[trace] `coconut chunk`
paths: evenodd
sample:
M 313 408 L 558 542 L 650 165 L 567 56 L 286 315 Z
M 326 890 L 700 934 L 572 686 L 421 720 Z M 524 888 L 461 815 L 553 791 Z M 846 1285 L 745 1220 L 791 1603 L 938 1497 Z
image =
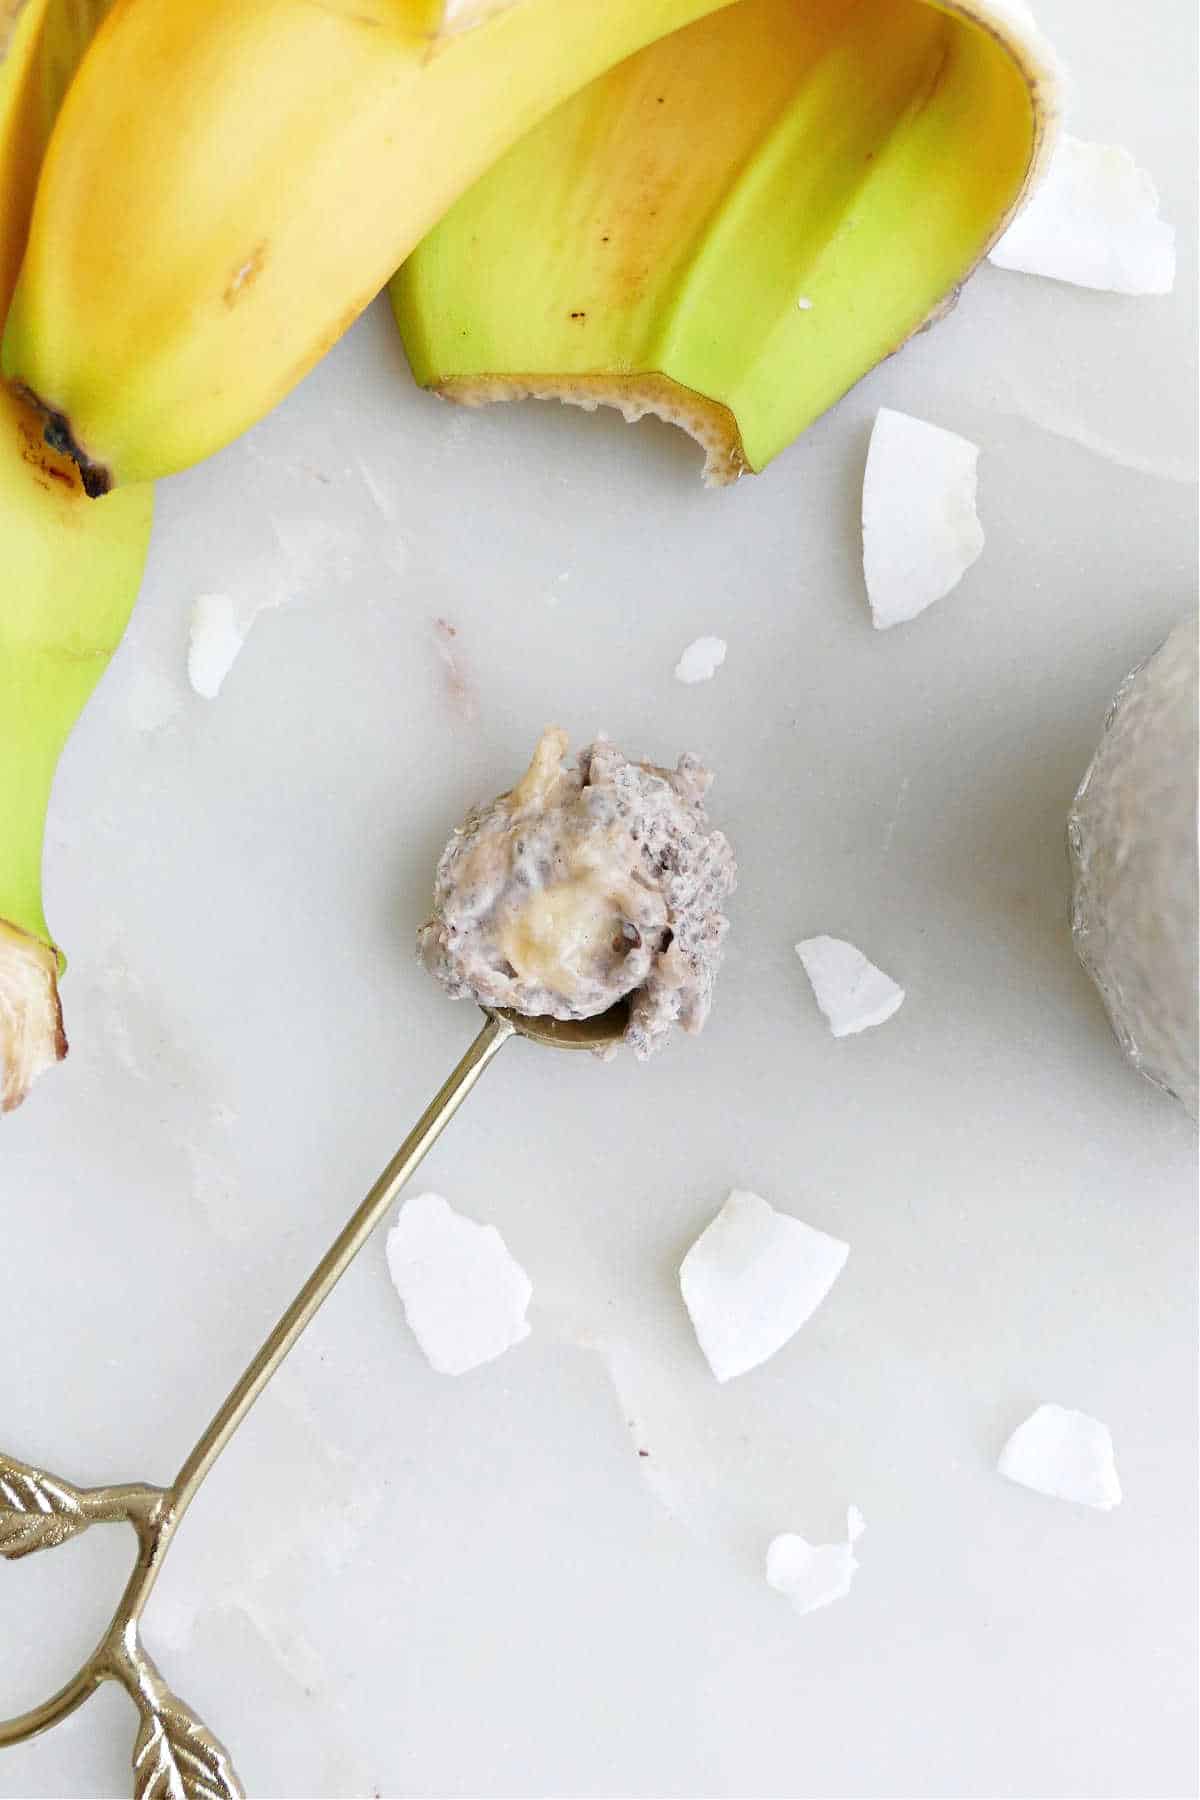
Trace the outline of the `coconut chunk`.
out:
M 674 670 L 675 677 L 682 683 L 690 685 L 711 679 L 715 672 L 724 662 L 727 650 L 726 641 L 714 636 L 704 636 L 695 640 L 685 648 Z
M 495 1227 L 480 1224 L 455 1212 L 441 1195 L 426 1192 L 407 1199 L 387 1237 L 386 1252 L 390 1275 L 403 1303 L 407 1321 L 428 1361 L 437 1372 L 457 1376 L 492 1360 L 530 1334 L 525 1315 L 533 1292 L 527 1273 L 512 1256 Z
M 200 697 L 216 698 L 245 641 L 245 633 L 239 625 L 232 596 L 220 593 L 207 593 L 197 597 L 192 607 L 187 665 L 190 684 Z
M 831 1544 L 813 1545 L 797 1534 L 785 1533 L 774 1538 L 767 1549 L 766 1578 L 770 1586 L 787 1597 L 799 1614 L 806 1614 L 828 1605 L 848 1593 L 859 1566 L 853 1547 L 866 1527 L 860 1510 L 852 1506 L 847 1512 L 847 1541 Z
M 978 447 L 958 434 L 891 409 L 881 407 L 876 416 L 869 447 L 862 493 L 863 566 L 874 626 L 880 631 L 911 620 L 954 588 L 983 551 L 985 538 L 976 510 Z
M 852 943 L 826 935 L 818 935 L 795 944 L 820 1010 L 828 1022 L 833 1036 L 839 1039 L 878 1026 L 894 1015 L 905 999 L 905 990 L 875 965 Z
M 759 1365 L 781 1348 L 815 1312 L 843 1268 L 849 1252 L 849 1245 L 775 1209 L 752 1191 L 735 1190 L 687 1253 L 680 1268 L 681 1292 L 701 1348 L 717 1380 L 722 1383 Z
M 1109 1427 L 1081 1412 L 1050 1403 L 1041 1405 L 1009 1438 L 998 1461 L 999 1472 L 1009 1479 L 1045 1495 L 1108 1511 L 1120 1503 L 1121 1493 Z
M 988 255 L 998 267 L 1041 276 L 1084 287 L 1132 295 L 1159 295 L 1171 292 L 1175 277 L 1175 228 L 1159 217 L 1159 197 L 1152 181 L 1122 146 L 1089 142 L 1064 134 L 1055 150 L 1046 175 L 1030 201 Z

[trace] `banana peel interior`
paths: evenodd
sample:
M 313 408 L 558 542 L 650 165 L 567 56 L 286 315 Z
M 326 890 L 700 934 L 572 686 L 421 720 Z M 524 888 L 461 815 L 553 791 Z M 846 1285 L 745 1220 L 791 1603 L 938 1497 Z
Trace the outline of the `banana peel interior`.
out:
M 720 484 L 761 468 L 873 366 L 944 309 L 1013 214 L 1044 160 L 1056 110 L 1054 68 L 1024 13 L 986 3 L 944 5 L 918 0 L 740 0 L 636 54 L 558 108 L 472 186 L 409 258 L 391 282 L 391 299 L 414 375 L 421 384 L 467 404 L 534 395 L 664 416 L 688 430 L 706 449 L 706 480 Z

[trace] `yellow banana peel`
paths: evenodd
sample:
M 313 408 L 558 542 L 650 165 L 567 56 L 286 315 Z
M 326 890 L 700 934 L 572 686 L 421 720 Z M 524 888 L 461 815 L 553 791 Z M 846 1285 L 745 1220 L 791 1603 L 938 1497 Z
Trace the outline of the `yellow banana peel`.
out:
M 137 486 L 95 505 L 86 495 L 76 465 L 44 444 L 41 419 L 27 403 L 0 386 L 0 1113 L 18 1105 L 39 1073 L 67 1053 L 57 987 L 61 959 L 45 923 L 41 887 L 43 831 L 54 770 L 64 742 L 120 637 L 138 589 L 149 536 L 152 492 Z M 0 0 L 0 312 L 6 306 L 23 246 L 37 169 L 61 93 L 106 4 L 98 0 Z
M 560 100 L 654 38 L 690 23 L 726 0 L 348 0 L 119 0 L 80 65 L 56 124 L 40 176 L 25 259 L 4 335 L 3 374 L 43 411 L 48 441 L 77 460 L 90 493 L 179 470 L 224 445 L 270 409 L 336 340 L 460 193 Z
M 716 485 L 763 466 L 877 362 L 945 308 L 1017 208 L 1047 156 L 1056 113 L 1054 64 L 1023 9 L 978 0 L 745 0 L 641 51 L 560 106 L 463 196 L 396 274 L 390 296 L 417 381 L 469 405 L 533 395 L 662 416 L 689 431 L 706 450 L 706 480 Z

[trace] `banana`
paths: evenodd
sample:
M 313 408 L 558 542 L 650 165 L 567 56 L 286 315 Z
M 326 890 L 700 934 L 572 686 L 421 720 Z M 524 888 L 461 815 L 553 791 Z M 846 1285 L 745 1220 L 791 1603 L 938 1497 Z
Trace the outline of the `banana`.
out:
M 762 467 L 870 368 L 946 307 L 1012 215 L 1046 158 L 1056 110 L 1052 60 L 1023 11 L 982 0 L 744 0 L 637 54 L 566 102 L 491 168 L 420 245 L 391 283 L 391 299 L 416 380 L 468 405 L 532 395 L 659 415 L 687 429 L 706 450 L 705 480 L 717 485 Z
M 45 920 L 40 890 L 44 823 L 54 770 L 62 745 L 120 638 L 139 585 L 150 529 L 152 492 L 148 487 L 131 488 L 96 505 L 85 495 L 77 467 L 42 442 L 41 419 L 28 404 L 0 386 L 0 999 L 0 1113 L 20 1104 L 36 1076 L 67 1053 L 57 986 L 61 960 Z M 0 312 L 6 305 L 23 247 L 36 173 L 58 102 L 92 30 L 108 5 L 97 0 L 0 0 Z
M 559 101 L 630 53 L 730 0 L 284 0 L 118 0 L 73 80 L 41 172 L 26 256 L 4 336 L 3 374 L 43 412 L 48 442 L 74 457 L 90 494 L 182 469 L 221 447 L 269 410 L 348 327 L 422 236 L 476 177 Z

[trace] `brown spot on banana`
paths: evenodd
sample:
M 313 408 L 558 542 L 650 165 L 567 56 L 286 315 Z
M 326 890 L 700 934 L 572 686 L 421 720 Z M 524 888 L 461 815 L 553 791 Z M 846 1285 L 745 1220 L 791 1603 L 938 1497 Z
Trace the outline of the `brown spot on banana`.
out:
M 37 436 L 24 417 L 18 419 L 19 450 L 22 460 L 32 469 L 34 481 L 49 493 L 54 491 L 53 482 L 72 493 L 82 492 L 82 485 L 77 467 L 67 459 L 55 456 Z
M 112 486 L 111 475 L 107 468 L 91 459 L 75 439 L 67 416 L 48 405 L 24 383 L 14 382 L 10 384 L 13 393 L 43 420 L 43 439 L 46 446 L 59 457 L 70 461 L 77 467 L 81 486 L 88 497 L 98 498 L 109 492 Z M 69 479 L 61 468 L 53 468 L 39 453 L 37 459 L 43 472 L 57 480 Z M 26 461 L 34 461 L 33 457 L 24 452 Z
M 258 243 L 233 270 L 223 292 L 223 300 L 226 307 L 232 308 L 251 287 L 265 265 L 267 252 L 266 241 Z

